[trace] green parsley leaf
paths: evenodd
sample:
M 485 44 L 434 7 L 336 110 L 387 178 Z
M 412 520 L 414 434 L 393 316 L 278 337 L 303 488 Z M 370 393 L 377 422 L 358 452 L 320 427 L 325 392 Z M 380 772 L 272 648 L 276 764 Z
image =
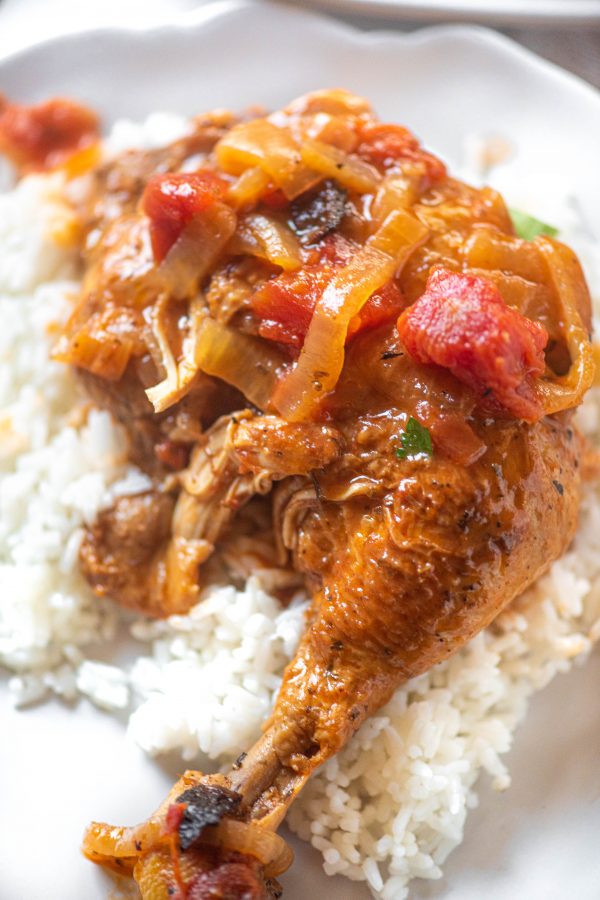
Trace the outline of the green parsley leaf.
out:
M 433 454 L 433 447 L 429 431 L 423 426 L 413 417 L 409 417 L 405 430 L 401 437 L 401 447 L 395 449 L 395 455 L 400 459 L 417 459 L 425 457 L 431 457 Z
M 545 235 L 551 237 L 555 237 L 558 233 L 558 229 L 522 211 L 512 208 L 509 211 L 517 234 L 520 238 L 530 241 L 539 235 Z

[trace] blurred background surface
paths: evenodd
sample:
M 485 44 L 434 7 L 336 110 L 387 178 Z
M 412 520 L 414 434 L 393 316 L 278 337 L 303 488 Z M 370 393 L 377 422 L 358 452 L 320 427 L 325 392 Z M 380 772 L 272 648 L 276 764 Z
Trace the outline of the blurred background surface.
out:
M 340 19 L 365 29 L 388 27 L 410 30 L 435 21 L 451 21 L 457 18 L 457 9 L 462 8 L 462 20 L 481 21 L 493 26 L 498 25 L 503 32 L 543 56 L 574 72 L 600 88 L 600 0 L 506 0 L 437 0 L 396 0 L 311 0 L 305 4 L 296 0 L 291 5 L 319 8 Z M 209 5 L 213 0 L 0 0 L 0 56 L 45 38 L 90 27 L 119 25 L 160 24 L 178 14 Z M 364 14 L 372 7 L 379 15 Z M 389 13 L 382 15 L 383 5 L 388 5 Z M 505 13 L 499 17 L 493 13 L 502 8 Z M 557 17 L 554 22 L 550 14 L 555 9 Z M 420 7 L 420 17 L 416 19 L 416 6 Z M 472 10 L 472 15 L 465 14 L 465 9 Z

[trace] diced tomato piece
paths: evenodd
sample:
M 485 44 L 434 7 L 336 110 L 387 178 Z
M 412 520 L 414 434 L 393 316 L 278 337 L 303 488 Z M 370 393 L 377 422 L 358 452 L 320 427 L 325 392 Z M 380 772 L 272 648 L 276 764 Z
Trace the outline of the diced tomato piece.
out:
M 316 304 L 333 275 L 333 266 L 318 264 L 304 267 L 296 272 L 288 272 L 268 281 L 253 295 L 252 302 L 253 310 L 262 321 L 259 328 L 259 334 L 263 337 L 299 348 L 302 346 Z
M 404 304 L 403 296 L 395 282 L 389 282 L 371 296 L 358 315 L 350 323 L 348 331 L 348 340 L 360 332 L 375 328 L 394 319 Z
M 415 136 L 407 129 L 399 125 L 378 124 L 367 125 L 362 128 L 357 154 L 371 163 L 385 170 L 390 168 L 399 161 L 408 160 L 419 162 L 423 164 L 427 186 L 434 184 L 446 177 L 446 168 L 443 162 L 433 155 L 424 150 Z
M 22 171 L 47 170 L 56 167 L 78 151 L 95 143 L 99 136 L 99 120 L 97 115 L 86 107 L 68 99 L 56 98 L 35 106 L 26 106 L 8 102 L 0 94 L 0 152 L 5 153 Z
M 398 331 L 407 350 L 419 363 L 434 364 L 447 368 L 460 380 L 471 387 L 487 402 L 493 401 L 520 419 L 535 421 L 543 415 L 543 407 L 535 391 L 534 378 L 542 374 L 545 368 L 544 349 L 548 340 L 548 334 L 542 325 L 527 318 L 513 308 L 506 305 L 497 288 L 489 280 L 464 273 L 458 273 L 439 267 L 432 272 L 428 279 L 425 292 L 416 303 L 402 313 L 398 321 Z
M 151 177 L 146 186 L 142 199 L 142 209 L 150 220 L 150 230 L 153 253 L 157 264 L 163 260 L 184 229 L 194 217 L 211 207 L 214 203 L 223 199 L 228 184 L 210 169 L 194 173 L 177 173 L 157 174 Z
M 306 266 L 296 272 L 285 273 L 267 282 L 253 295 L 252 302 L 253 310 L 262 321 L 259 328 L 259 334 L 266 338 L 298 348 L 302 347 L 315 307 L 337 269 L 347 263 L 352 253 L 353 245 L 337 234 L 326 240 L 321 249 L 321 262 Z M 349 323 L 348 340 L 367 328 L 373 328 L 395 318 L 403 304 L 402 295 L 395 283 L 390 282 L 371 296 L 359 314 Z
M 186 900 L 236 900 L 241 897 L 245 900 L 259 900 L 266 896 L 263 876 L 258 872 L 259 864 L 252 856 L 232 853 L 230 858 L 226 857 L 217 867 L 193 875 L 186 887 L 185 895 L 182 894 L 180 900 L 185 896 Z M 269 896 L 278 896 L 276 893 Z
M 346 265 L 350 260 L 357 249 L 356 245 L 338 233 L 334 232 L 324 238 L 318 249 L 320 261 L 329 263 L 333 265 Z
M 290 202 L 281 189 L 273 188 L 265 193 L 261 199 L 264 205 L 273 210 L 278 211 L 288 208 Z
M 165 819 L 165 832 L 169 834 L 177 832 L 181 823 L 184 813 L 187 807 L 185 803 L 176 802 L 169 805 Z

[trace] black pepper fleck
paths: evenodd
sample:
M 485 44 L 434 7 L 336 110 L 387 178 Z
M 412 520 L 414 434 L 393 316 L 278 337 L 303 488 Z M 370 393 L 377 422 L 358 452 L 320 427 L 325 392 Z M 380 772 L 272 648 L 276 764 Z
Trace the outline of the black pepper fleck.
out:
M 235 770 L 239 770 L 242 766 L 243 762 L 247 756 L 247 752 L 242 752 L 233 764 L 232 768 Z

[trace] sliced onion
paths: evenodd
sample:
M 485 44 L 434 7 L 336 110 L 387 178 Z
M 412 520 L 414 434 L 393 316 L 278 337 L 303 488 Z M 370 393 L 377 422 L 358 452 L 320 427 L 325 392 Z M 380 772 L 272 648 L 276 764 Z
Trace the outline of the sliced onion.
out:
M 225 246 L 235 232 L 237 221 L 235 212 L 225 203 L 216 202 L 193 219 L 186 227 L 165 258 L 158 270 L 165 290 L 172 298 L 183 298 L 193 295 L 204 278 L 211 270 Z
M 392 278 L 418 246 L 422 245 L 428 234 L 428 229 L 411 214 L 401 210 L 391 214 L 380 228 L 355 255 L 349 264 L 338 270 L 326 287 L 315 308 L 298 362 L 293 370 L 281 381 L 273 398 L 273 405 L 289 421 L 299 421 L 311 417 L 325 394 L 335 388 L 343 367 L 344 349 L 350 321 L 358 314 L 370 296 Z
M 269 407 L 271 398 L 278 382 L 279 373 L 287 360 L 273 345 L 259 338 L 244 334 L 209 317 L 202 320 L 197 338 L 196 351 L 196 359 L 201 370 L 208 374 L 221 379 L 240 390 L 249 401 L 259 409 L 265 410 Z
M 367 245 L 385 253 L 394 258 L 397 269 L 401 269 L 410 255 L 426 240 L 429 234 L 429 230 L 414 214 L 402 209 L 398 209 L 391 212 L 386 218 L 380 227 L 367 241 Z
M 146 393 L 156 412 L 161 412 L 179 400 L 186 394 L 197 371 L 196 350 L 197 319 L 199 312 L 197 300 L 191 304 L 192 322 L 191 335 L 184 344 L 182 361 L 177 363 L 170 346 L 164 322 L 170 300 L 197 295 L 198 286 L 214 265 L 236 229 L 237 217 L 231 208 L 222 203 L 215 203 L 190 223 L 184 230 L 159 267 L 164 293 L 155 304 L 152 314 L 152 330 L 157 342 L 160 354 L 159 363 L 165 371 L 165 377 L 157 384 L 147 389 Z
M 182 359 L 177 363 L 170 347 L 163 318 L 166 313 L 169 299 L 166 295 L 158 299 L 153 310 L 152 321 L 152 329 L 158 345 L 161 356 L 161 363 L 166 373 L 165 379 L 146 390 L 146 394 L 158 414 L 178 402 L 189 390 L 199 367 L 197 359 L 197 336 L 199 332 L 201 319 L 206 314 L 204 303 L 201 297 L 196 297 L 190 306 L 190 325 L 182 346 Z
M 544 265 L 535 242 L 528 242 L 512 235 L 505 234 L 488 225 L 476 225 L 465 243 L 465 259 L 468 267 L 509 272 L 534 283 L 544 282 Z
M 309 167 L 325 176 L 333 178 L 340 184 L 359 193 L 375 193 L 380 185 L 381 177 L 375 168 L 365 161 L 350 155 L 338 148 L 318 141 L 306 140 L 301 147 L 301 154 L 303 162 Z
M 169 301 L 168 295 L 161 295 L 152 310 L 152 330 L 157 342 L 161 357 L 161 362 L 166 374 L 164 379 L 160 383 L 146 390 L 147 397 L 153 404 L 156 412 L 162 411 L 170 402 L 161 403 L 162 398 L 176 392 L 178 385 L 178 367 L 169 343 L 164 319 Z
M 358 123 L 373 116 L 371 108 L 366 100 L 342 89 L 317 91 L 300 97 L 285 108 L 270 115 L 268 120 L 279 126 L 288 128 L 296 141 L 301 144 L 308 138 L 334 146 L 350 154 L 356 147 L 358 142 Z
M 156 815 L 152 817 L 142 824 L 131 827 L 112 826 L 104 823 L 92 822 L 85 831 L 82 849 L 87 857 L 95 856 L 97 861 L 104 861 L 110 859 L 122 859 L 135 858 L 141 853 L 154 847 L 163 840 L 164 832 L 164 817 Z
M 241 221 L 234 238 L 236 250 L 239 244 L 240 252 L 246 253 L 263 258 L 287 271 L 297 270 L 303 263 L 301 247 L 296 237 L 289 227 L 272 216 L 260 213 L 251 213 Z
M 83 849 L 83 855 L 90 861 L 121 876 L 126 876 L 133 877 L 136 865 L 140 857 L 107 857 L 89 850 Z
M 549 331 L 548 313 L 550 309 L 549 303 L 551 296 L 550 292 L 545 285 L 531 282 L 513 273 L 500 270 L 469 268 L 470 273 L 480 277 L 484 277 L 493 283 L 498 289 L 503 299 L 507 305 L 512 306 L 528 318 L 541 321 Z
M 275 877 L 286 871 L 292 863 L 294 856 L 292 850 L 279 835 L 255 822 L 247 823 L 225 818 L 215 827 L 206 828 L 202 833 L 201 842 L 206 843 L 255 857 L 264 867 L 264 873 L 267 878 Z
M 325 394 L 335 387 L 343 366 L 345 344 L 349 322 L 360 310 L 372 294 L 390 280 L 396 268 L 394 260 L 386 254 L 365 245 L 356 255 L 351 262 L 336 274 L 326 288 L 314 311 L 299 359 L 295 367 L 280 384 L 273 399 L 274 405 L 284 417 L 291 421 L 299 421 L 309 417 Z
M 252 168 L 246 169 L 229 188 L 227 194 L 228 198 L 237 208 L 255 205 L 266 191 L 270 183 L 270 179 L 268 175 L 264 170 L 257 166 Z
M 82 849 L 85 857 L 123 874 L 131 874 L 136 861 L 142 853 L 148 852 L 164 842 L 164 822 L 162 818 L 154 818 L 141 825 L 131 828 L 117 827 L 94 822 L 86 830 Z M 267 878 L 276 877 L 288 869 L 293 861 L 293 851 L 279 835 L 255 822 L 246 823 L 224 818 L 218 826 L 205 828 L 200 839 L 201 843 L 252 856 L 264 866 L 264 873 Z
M 291 117 L 288 121 L 288 126 L 295 139 L 301 144 L 308 139 L 317 141 L 339 148 L 342 152 L 350 153 L 354 151 L 358 143 L 358 139 L 353 117 L 333 115 L 323 112 L 318 112 L 313 114 L 307 114 L 300 117 Z
M 418 191 L 414 180 L 407 175 L 394 174 L 384 178 L 372 204 L 371 215 L 376 222 L 381 222 L 394 210 L 409 208 L 417 199 Z
M 537 381 L 537 389 L 543 401 L 545 414 L 549 415 L 578 406 L 594 379 L 595 367 L 592 347 L 588 330 L 581 317 L 587 314 L 589 299 L 584 277 L 574 254 L 567 248 L 558 242 L 546 237 L 537 237 L 535 242 L 546 264 L 558 298 L 565 338 L 571 359 L 570 370 L 564 375 L 551 380 L 543 378 Z
M 320 113 L 325 113 L 335 116 L 352 116 L 357 117 L 373 115 L 372 107 L 366 99 L 342 88 L 315 90 L 296 99 L 284 109 L 285 114 L 302 115 Z
M 218 165 L 229 174 L 240 175 L 248 168 L 260 167 L 284 193 L 288 199 L 293 199 L 307 190 L 321 180 L 321 176 L 303 164 L 299 147 L 286 129 L 278 127 L 266 119 L 257 119 L 234 126 L 218 143 L 215 149 Z

